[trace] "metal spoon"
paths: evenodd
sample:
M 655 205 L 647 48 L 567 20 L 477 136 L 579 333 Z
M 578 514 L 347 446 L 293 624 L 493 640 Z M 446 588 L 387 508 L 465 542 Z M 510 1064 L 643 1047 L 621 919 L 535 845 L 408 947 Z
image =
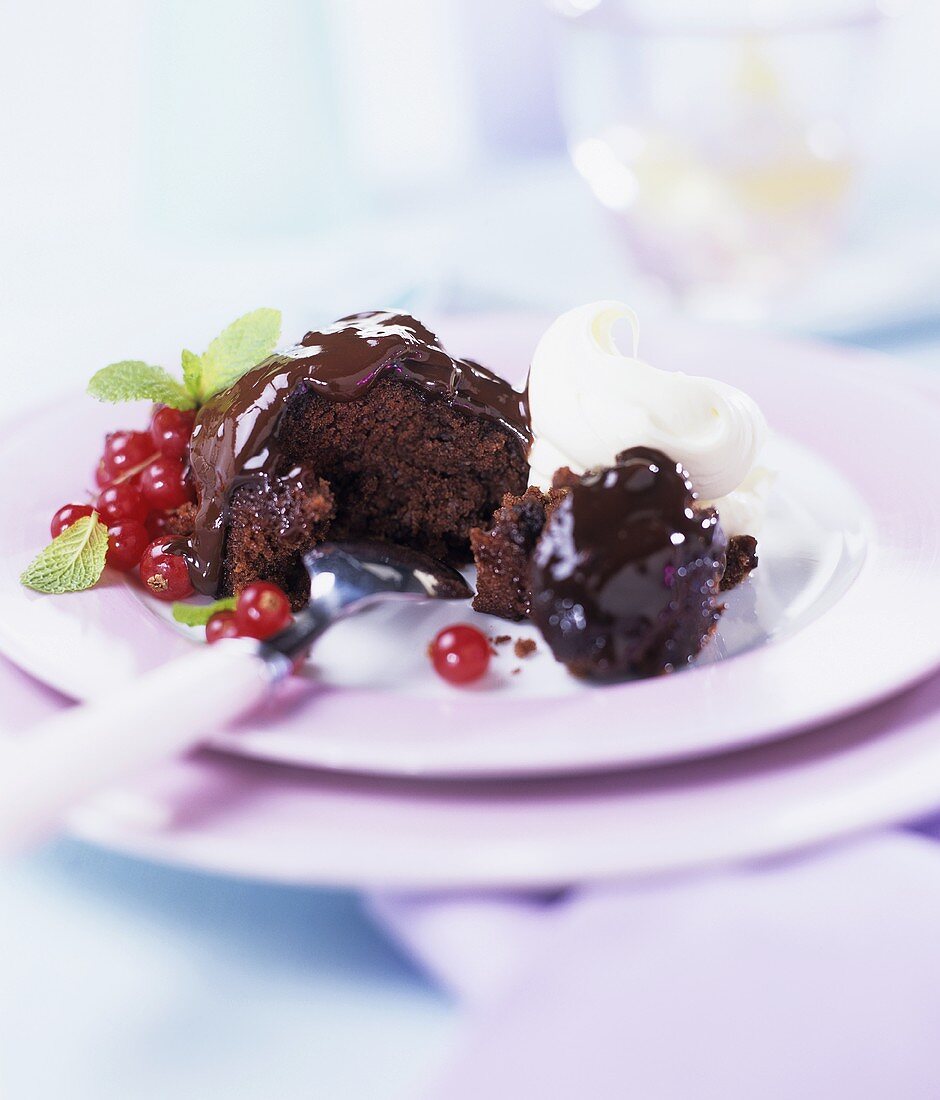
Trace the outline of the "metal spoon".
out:
M 286 630 L 267 641 L 231 640 L 196 652 L 131 681 L 109 697 L 78 706 L 35 728 L 0 753 L 0 853 L 13 854 L 52 833 L 66 812 L 84 798 L 155 762 L 194 747 L 261 701 L 332 624 L 383 600 L 467 599 L 473 592 L 459 572 L 418 552 L 387 543 L 322 543 L 303 558 L 311 581 L 311 601 Z

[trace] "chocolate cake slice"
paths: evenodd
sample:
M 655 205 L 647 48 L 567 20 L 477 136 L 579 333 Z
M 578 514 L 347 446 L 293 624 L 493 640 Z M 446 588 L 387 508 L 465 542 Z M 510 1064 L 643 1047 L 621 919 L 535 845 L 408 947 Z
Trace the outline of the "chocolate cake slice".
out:
M 473 603 L 474 610 L 513 621 L 529 617 L 531 602 L 531 563 L 533 553 L 547 521 L 565 495 L 566 490 L 581 480 L 567 468 L 563 468 L 554 475 L 552 487 L 547 494 L 535 487 L 529 487 L 523 495 L 506 494 L 488 529 L 473 529 L 470 534 L 477 572 L 476 593 Z M 743 582 L 758 564 L 757 541 L 751 535 L 731 536 L 728 541 L 720 583 L 720 591 L 727 591 Z
M 300 555 L 323 537 L 387 539 L 457 565 L 471 560 L 469 530 L 488 522 L 506 492 L 523 493 L 528 475 L 529 418 L 525 396 L 478 363 L 451 357 L 428 329 L 409 315 L 373 311 L 346 318 L 322 330 L 309 332 L 294 349 L 270 357 L 204 406 L 197 419 L 189 453 L 198 502 L 188 536 L 179 543 L 197 592 L 215 596 L 228 595 L 255 579 L 271 580 L 286 588 L 297 607 L 307 596 Z
M 713 633 L 723 609 L 718 597 L 727 543 L 714 510 L 696 508 L 691 483 L 684 468 L 654 448 L 634 447 L 617 455 L 613 466 L 588 471 L 574 483 L 548 517 L 534 550 L 529 569 L 531 616 L 555 656 L 576 676 L 600 682 L 655 676 L 688 665 Z

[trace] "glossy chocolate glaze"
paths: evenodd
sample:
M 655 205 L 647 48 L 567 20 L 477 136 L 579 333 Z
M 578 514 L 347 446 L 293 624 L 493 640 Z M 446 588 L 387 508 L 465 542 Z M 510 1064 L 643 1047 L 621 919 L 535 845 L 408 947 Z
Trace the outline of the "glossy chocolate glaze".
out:
M 352 401 L 366 393 L 380 378 L 390 373 L 456 408 L 497 421 L 527 449 L 531 441 L 527 397 L 478 363 L 453 358 L 445 351 L 435 335 L 413 317 L 393 312 L 368 312 L 345 318 L 322 330 L 309 332 L 297 346 L 270 357 L 204 406 L 198 416 L 189 453 L 199 501 L 193 535 L 178 544 L 177 550 L 187 559 L 193 584 L 199 592 L 214 595 L 220 587 L 229 503 L 232 495 L 243 483 L 270 480 L 278 472 L 278 422 L 292 396 L 311 391 L 337 403 Z
M 691 486 L 684 469 L 659 451 L 635 447 L 619 455 L 614 467 L 589 472 L 572 483 L 566 496 L 551 515 L 535 551 L 531 569 L 531 615 L 557 658 L 578 675 L 595 680 L 619 680 L 655 675 L 687 664 L 711 635 L 719 618 L 718 585 L 724 568 L 725 540 L 714 511 L 697 509 Z

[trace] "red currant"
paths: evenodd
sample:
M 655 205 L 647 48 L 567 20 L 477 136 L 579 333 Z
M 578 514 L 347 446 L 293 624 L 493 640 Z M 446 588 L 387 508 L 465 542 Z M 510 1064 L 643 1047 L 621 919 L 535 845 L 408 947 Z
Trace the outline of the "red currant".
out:
M 171 458 L 182 459 L 186 456 L 195 421 L 195 412 L 177 410 L 168 406 L 158 406 L 154 411 L 150 427 L 150 434 L 152 442 L 161 455 Z
M 152 541 L 172 533 L 170 530 L 170 515 L 165 512 L 155 511 L 150 513 L 146 520 L 145 525 Z
M 487 671 L 491 655 L 490 645 L 485 635 L 475 627 L 463 624 L 457 624 L 443 629 L 436 635 L 429 648 L 429 653 L 436 671 L 442 678 L 453 684 L 466 684 L 480 679 Z
M 103 458 L 99 460 L 94 476 L 96 484 L 99 489 L 103 489 L 113 484 L 115 477 L 109 470 Z
M 132 483 L 122 483 L 109 486 L 102 490 L 97 499 L 96 508 L 103 522 L 109 527 L 127 521 L 145 522 L 149 509 L 140 490 Z
M 235 613 L 231 611 L 216 612 L 208 621 L 205 630 L 207 643 L 212 644 L 224 639 L 242 637 L 237 624 Z
M 67 504 L 58 510 L 53 517 L 51 523 L 51 535 L 55 538 L 79 519 L 83 517 L 91 515 L 94 510 L 92 506 L 80 504 Z
M 129 572 L 139 565 L 144 552 L 151 540 L 147 528 L 139 521 L 128 521 L 112 526 L 109 530 L 109 544 L 107 556 L 107 564 L 123 572 Z
M 150 593 L 160 599 L 168 601 L 182 600 L 193 594 L 194 590 L 190 579 L 188 567 L 184 558 L 169 551 L 169 541 L 165 538 L 160 538 L 149 544 L 143 553 L 139 569 L 141 578 Z
M 106 471 L 114 478 L 144 463 L 155 451 L 149 433 L 138 431 L 118 431 L 107 435 L 102 460 Z
M 158 458 L 144 469 L 141 480 L 142 491 L 151 509 L 170 510 L 177 508 L 191 500 L 190 490 L 185 477 L 185 472 L 182 462 L 177 459 Z
M 269 582 L 257 581 L 245 587 L 238 596 L 235 615 L 240 632 L 245 636 L 262 640 L 270 637 L 286 628 L 292 621 L 290 602 L 284 592 L 277 586 Z

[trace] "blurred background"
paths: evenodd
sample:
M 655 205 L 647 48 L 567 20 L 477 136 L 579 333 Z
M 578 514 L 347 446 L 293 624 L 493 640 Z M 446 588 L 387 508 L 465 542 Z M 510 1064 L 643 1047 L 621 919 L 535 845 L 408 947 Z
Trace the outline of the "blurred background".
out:
M 5 4 L 2 52 L 2 318 L 8 346 L 27 358 L 37 341 L 61 349 L 61 377 L 29 380 L 29 389 L 81 380 L 100 363 L 128 355 L 173 358 L 245 309 L 268 303 L 284 309 L 286 339 L 344 312 L 399 302 L 424 311 L 526 308 L 555 311 L 594 297 L 623 297 L 648 314 L 678 309 L 701 316 L 878 344 L 930 334 L 937 314 L 932 291 L 940 275 L 940 198 L 935 183 L 940 147 L 939 6 L 929 0 L 720 0 L 326 0 L 232 0 L 223 6 L 199 0 L 98 0 L 91 4 Z
M 934 362 L 940 347 L 940 110 L 940 4 L 926 0 L 481 0 L 94 0 L 90 3 L 0 1 L 0 315 L 6 412 L 83 383 L 102 364 L 131 356 L 175 366 L 182 345 L 199 349 L 234 316 L 263 304 L 283 309 L 285 340 L 345 313 L 397 303 L 420 314 L 524 309 L 552 313 L 594 298 L 624 298 L 655 324 L 676 314 L 885 348 Z M 397 955 L 349 894 L 224 882 L 63 843 L 3 881 L 8 950 L 1 1059 L 18 1096 L 253 1096 L 318 1094 L 333 1097 L 407 1096 L 451 1041 L 454 1007 Z

